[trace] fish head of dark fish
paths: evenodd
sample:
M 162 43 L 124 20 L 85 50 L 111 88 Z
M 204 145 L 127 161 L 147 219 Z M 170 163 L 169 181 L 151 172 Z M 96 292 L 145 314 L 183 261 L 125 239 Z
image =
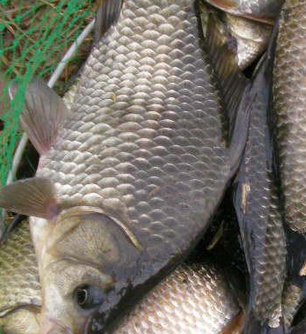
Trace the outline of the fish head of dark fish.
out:
M 52 227 L 44 246 L 39 251 L 42 292 L 42 311 L 40 324 L 41 334 L 51 334 L 55 333 L 66 334 L 76 334 L 83 333 L 89 318 L 97 309 L 102 307 L 106 313 L 115 306 L 129 288 L 137 269 L 137 263 L 143 252 L 135 237 L 118 221 L 101 212 L 92 212 L 78 208 L 69 210 L 59 217 Z

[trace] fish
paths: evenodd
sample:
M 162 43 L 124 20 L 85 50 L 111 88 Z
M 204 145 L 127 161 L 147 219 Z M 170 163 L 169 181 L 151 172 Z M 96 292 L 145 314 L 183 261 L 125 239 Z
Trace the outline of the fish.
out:
M 272 25 L 274 24 L 275 20 L 279 13 L 284 0 L 204 0 L 214 6 L 231 14 L 247 18 Z
M 254 79 L 252 89 L 257 90 L 257 95 L 252 104 L 248 139 L 246 145 L 244 155 L 236 179 L 236 188 L 234 196 L 234 201 L 240 228 L 249 275 L 249 308 L 246 320 L 245 333 L 264 333 L 272 329 L 278 329 L 277 333 L 283 333 L 283 309 L 282 304 L 284 284 L 287 272 L 286 259 L 286 241 L 279 186 L 274 169 L 274 151 L 272 135 L 270 127 L 270 117 L 272 81 L 272 73 L 271 58 L 265 56 L 262 60 L 254 75 Z
M 224 13 L 224 19 L 226 24 L 228 28 L 229 33 L 232 39 L 231 42 L 236 44 L 237 52 L 238 64 L 241 70 L 245 69 L 253 63 L 256 59 L 260 57 L 267 48 L 270 37 L 272 33 L 272 26 L 247 19 L 242 17 L 238 17 L 228 13 Z
M 297 315 L 300 311 L 301 306 L 305 303 L 306 297 L 306 280 L 303 271 L 303 267 L 306 257 L 306 236 L 297 232 L 293 231 L 286 224 L 285 228 L 287 243 L 287 275 L 283 293 L 283 299 L 284 323 L 286 331 L 290 331 L 293 323 Z
M 184 264 L 178 268 L 168 276 L 158 285 L 149 292 L 144 299 L 139 302 L 124 318 L 118 325 L 114 333 L 117 334 L 165 334 L 178 333 L 182 334 L 195 333 L 200 334 L 231 333 L 242 333 L 243 326 L 244 314 L 239 305 L 227 282 L 225 274 L 219 266 L 206 259 L 203 263 Z
M 39 277 L 36 257 L 33 244 L 32 243 L 28 221 L 24 220 L 13 231 L 7 239 L 0 247 L 0 328 L 4 334 L 14 334 L 23 333 L 32 334 L 39 333 L 38 320 L 38 315 L 40 311 L 41 303 L 41 289 L 39 281 Z
M 302 233 L 306 231 L 306 195 L 304 188 L 306 167 L 304 162 L 306 157 L 305 151 L 306 143 L 306 134 L 304 102 L 306 96 L 303 83 L 304 60 L 306 60 L 306 56 L 304 42 L 306 35 L 303 30 L 298 29 L 306 19 L 306 6 L 304 1 L 289 1 L 285 2 L 280 16 L 279 29 L 276 48 L 273 85 L 273 105 L 275 112 L 274 126 L 277 140 L 279 166 L 278 170 L 280 176 L 283 193 L 285 210 L 284 214 L 286 222 L 293 230 Z
M 242 78 L 243 74 L 242 71 L 252 64 L 266 49 L 272 32 L 272 26 L 241 17 L 235 16 L 225 12 L 220 11 L 208 5 L 203 5 L 199 8 L 203 11 L 202 20 L 204 35 L 209 41 L 212 37 L 214 45 L 209 48 L 210 52 L 210 57 L 214 60 L 213 64 L 219 80 L 223 90 L 227 91 L 233 87 L 240 90 L 239 85 L 244 83 L 242 82 L 247 80 Z M 222 57 L 222 64 L 215 60 L 219 53 L 225 52 L 225 49 L 228 54 L 229 58 L 226 63 Z M 232 76 L 233 81 L 230 86 L 227 82 L 229 70 L 233 73 Z M 216 45 L 216 40 L 220 41 Z M 211 27 L 213 24 L 214 28 Z
M 115 334 L 159 333 L 166 334 L 176 333 L 181 334 L 189 333 L 214 334 L 230 328 L 239 333 L 242 329 L 244 314 L 228 282 L 228 278 L 221 266 L 209 257 L 201 255 L 202 260 L 194 261 L 190 260 L 179 267 L 149 292 L 123 319 L 117 327 Z M 0 314 L 0 328 L 4 334 L 39 334 L 39 318 L 42 302 L 41 297 L 37 263 L 33 244 L 31 238 L 28 220 L 25 219 L 9 233 L 7 239 L 0 248 L 0 271 L 1 275 L 0 290 L 1 301 Z M 11 270 L 6 270 L 9 265 Z M 14 302 L 10 302 L 13 298 Z
M 126 305 L 131 305 L 181 263 L 205 232 L 229 182 L 237 170 L 247 134 L 249 96 L 248 85 L 243 94 L 230 141 L 225 113 L 222 107 L 214 73 L 208 59 L 197 13 L 197 0 L 161 0 L 153 3 L 147 0 L 113 1 L 102 1 L 98 17 L 100 33 L 83 70 L 71 112 L 56 93 L 48 88 L 41 80 L 36 80 L 27 89 L 25 110 L 21 116 L 21 124 L 41 157 L 35 178 L 21 180 L 0 189 L 0 207 L 30 216 L 31 231 L 37 257 L 43 300 L 40 327 L 41 333 L 110 333 L 112 325 L 127 311 Z

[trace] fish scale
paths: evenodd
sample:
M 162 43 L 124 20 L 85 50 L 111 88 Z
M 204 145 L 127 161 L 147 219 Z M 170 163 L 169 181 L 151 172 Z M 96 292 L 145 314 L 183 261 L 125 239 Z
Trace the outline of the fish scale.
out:
M 304 181 L 306 170 L 305 140 L 306 132 L 305 103 L 306 92 L 304 81 L 306 46 L 304 42 L 306 34 L 305 26 L 306 12 L 306 1 L 286 1 L 284 5 L 280 21 L 279 32 L 277 42 L 274 75 L 274 108 L 276 115 L 277 139 L 279 149 L 281 181 L 284 194 L 285 206 L 285 213 L 286 221 L 292 229 L 301 232 L 306 232 L 306 227 L 305 223 L 306 215 L 306 197 Z
M 146 0 L 123 1 L 122 9 L 120 0 L 105 0 L 98 11 L 96 22 L 101 31 L 96 33 L 97 40 L 83 69 L 74 102 L 69 113 L 62 100 L 40 80 L 35 80 L 26 91 L 26 109 L 21 116 L 21 123 L 41 156 L 35 178 L 18 181 L 0 190 L 0 204 L 7 209 L 31 216 L 31 230 L 36 251 L 42 288 L 43 303 L 40 324 L 42 333 L 111 333 L 116 318 L 124 315 L 125 303 L 132 304 L 184 260 L 197 241 L 203 236 L 230 180 L 237 168 L 246 140 L 249 114 L 250 86 L 229 64 L 214 71 L 209 62 L 213 45 L 220 49 L 220 37 L 209 34 L 209 41 L 203 37 L 203 29 L 197 0 L 161 0 L 153 2 Z M 224 110 L 215 74 L 235 84 L 241 78 L 240 89 L 227 90 L 227 83 L 219 88 L 226 92 L 233 91 L 232 106 Z M 228 60 L 220 53 L 213 67 Z M 236 122 L 228 119 L 237 112 Z M 230 126 L 232 135 L 230 142 L 228 132 Z
M 0 316 L 4 315 L 12 309 L 19 307 L 17 306 L 27 305 L 40 306 L 40 288 L 38 271 L 35 254 L 30 235 L 29 228 L 26 228 L 27 222 L 23 222 L 21 227 L 16 230 L 16 233 L 12 234 L 6 243 L 0 247 Z
M 274 148 L 272 144 L 269 126 L 269 103 L 272 72 L 268 72 L 272 65 L 264 58 L 259 67 L 253 84 L 253 89 L 258 91 L 256 98 L 253 103 L 250 120 L 249 135 L 244 154 L 238 175 L 238 185 L 235 197 L 235 204 L 244 246 L 244 250 L 250 276 L 249 283 L 250 289 L 249 318 L 254 317 L 259 323 L 272 328 L 279 327 L 283 316 L 282 303 L 283 290 L 286 272 L 286 242 L 283 224 L 282 209 L 279 198 L 279 191 L 273 167 L 273 160 Z M 263 333 L 266 329 L 261 330 L 255 329 L 255 322 L 250 320 L 250 325 L 246 325 L 245 333 Z M 282 333 L 281 327 L 278 331 Z
M 148 1 L 128 1 L 123 8 L 120 21 L 94 49 L 85 66 L 73 108 L 73 116 L 65 123 L 64 128 L 52 150 L 41 158 L 37 176 L 48 178 L 55 182 L 58 198 L 71 200 L 77 205 L 99 206 L 106 210 L 120 211 L 134 234 L 153 252 L 177 251 L 177 241 L 182 248 L 182 235 L 190 234 L 196 237 L 196 231 L 203 220 L 208 218 L 222 195 L 230 164 L 224 129 L 224 116 L 219 104 L 219 97 L 211 78 L 211 69 L 203 57 L 195 15 L 190 17 L 184 6 L 190 6 L 190 1 L 163 1 L 164 10 Z M 190 223 L 182 224 L 187 218 Z M 122 53 L 126 59 L 122 63 Z
M 193 264 L 188 266 L 184 265 L 180 267 L 168 277 L 163 280 L 162 284 L 157 286 L 148 294 L 146 299 L 137 304 L 133 310 L 126 316 L 115 331 L 116 334 L 152 334 L 163 333 L 167 334 L 184 333 L 188 334 L 190 333 L 213 334 L 221 332 L 238 314 L 240 310 L 234 297 L 230 292 L 222 271 L 218 271 L 218 266 L 213 265 L 210 261 L 206 261 L 202 264 Z M 143 322 L 138 320 L 143 318 Z
M 144 334 L 163 333 L 169 334 L 176 333 L 191 333 L 214 334 L 221 330 L 238 316 L 240 311 L 237 301 L 231 290 L 220 265 L 213 263 L 210 259 L 205 257 L 201 262 L 185 263 L 168 276 L 143 299 L 121 322 L 115 332 L 117 334 L 129 333 L 134 334 L 140 333 Z M 0 297 L 0 328 L 3 333 L 27 333 L 39 334 L 38 322 L 41 304 L 40 286 L 36 259 L 27 218 L 9 233 L 7 241 L 0 246 Z
M 209 3 L 223 10 L 238 16 L 243 16 L 251 19 L 269 23 L 273 25 L 275 19 L 279 13 L 284 0 L 205 0 Z

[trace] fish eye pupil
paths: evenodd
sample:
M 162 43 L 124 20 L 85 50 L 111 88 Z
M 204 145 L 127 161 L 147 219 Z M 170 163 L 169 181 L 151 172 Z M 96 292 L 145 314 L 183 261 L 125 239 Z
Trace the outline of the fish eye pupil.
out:
M 74 297 L 76 304 L 80 307 L 85 310 L 88 310 L 96 307 L 100 305 L 104 300 L 104 291 L 100 288 L 96 286 L 87 285 L 83 285 L 75 289 L 74 293 Z
M 83 288 L 78 288 L 76 292 L 76 296 L 77 302 L 79 306 L 84 306 L 86 304 L 88 297 L 88 291 L 85 287 Z

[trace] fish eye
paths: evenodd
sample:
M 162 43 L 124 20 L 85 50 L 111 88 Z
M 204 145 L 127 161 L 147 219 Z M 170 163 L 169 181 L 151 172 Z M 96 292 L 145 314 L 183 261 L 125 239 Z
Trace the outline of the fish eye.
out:
M 83 285 L 81 286 L 76 288 L 74 292 L 74 299 L 78 306 L 85 310 L 91 309 L 96 307 L 102 304 L 104 300 L 104 293 L 101 288 L 94 286 L 87 285 Z

